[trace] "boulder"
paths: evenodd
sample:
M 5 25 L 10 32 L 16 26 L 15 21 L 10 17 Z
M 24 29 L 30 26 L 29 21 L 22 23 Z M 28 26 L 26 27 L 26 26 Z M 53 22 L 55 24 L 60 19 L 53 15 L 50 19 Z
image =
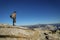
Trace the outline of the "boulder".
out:
M 31 29 L 20 27 L 22 28 L 18 27 L 14 26 L 16 27 L 13 26 L 8 26 L 4 25 L 3 27 L 1 24 L 0 29 L 0 39 L 3 40 L 20 40 L 18 39 L 25 40 L 29 40 L 27 39 L 32 40 L 37 40 L 39 36 L 39 31 L 33 30 L 29 30 Z

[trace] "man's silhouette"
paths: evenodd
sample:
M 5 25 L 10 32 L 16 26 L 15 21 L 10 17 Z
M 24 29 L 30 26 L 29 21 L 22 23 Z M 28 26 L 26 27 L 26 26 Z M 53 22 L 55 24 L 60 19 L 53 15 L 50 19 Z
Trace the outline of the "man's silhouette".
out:
M 13 26 L 15 26 L 16 20 L 16 11 L 14 11 L 10 16 L 10 18 L 14 19 L 13 20 Z

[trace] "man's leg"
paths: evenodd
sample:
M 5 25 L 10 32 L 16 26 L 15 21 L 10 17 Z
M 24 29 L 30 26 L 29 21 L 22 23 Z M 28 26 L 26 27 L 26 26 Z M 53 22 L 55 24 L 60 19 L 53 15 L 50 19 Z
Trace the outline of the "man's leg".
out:
M 15 20 L 13 17 L 13 26 L 15 26 L 14 22 L 15 24 L 14 20 Z

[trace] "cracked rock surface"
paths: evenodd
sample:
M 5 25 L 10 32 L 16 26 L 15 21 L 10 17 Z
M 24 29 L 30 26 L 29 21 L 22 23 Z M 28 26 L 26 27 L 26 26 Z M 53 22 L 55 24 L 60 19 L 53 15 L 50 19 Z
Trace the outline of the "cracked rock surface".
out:
M 34 28 L 34 30 L 32 30 L 26 27 L 22 27 L 18 26 L 20 27 L 16 26 L 6 25 L 0 25 L 0 40 L 47 40 L 46 37 L 47 35 L 48 40 L 60 40 L 60 34 L 59 33 L 60 31 L 58 29 L 56 33 L 52 34 L 51 31 L 47 30 L 42 30 L 39 28 Z

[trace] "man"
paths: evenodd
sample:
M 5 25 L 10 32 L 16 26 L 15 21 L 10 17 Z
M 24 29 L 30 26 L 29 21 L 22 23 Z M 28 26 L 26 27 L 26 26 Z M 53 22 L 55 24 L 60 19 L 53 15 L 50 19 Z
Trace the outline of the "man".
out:
M 15 26 L 16 20 L 16 11 L 14 11 L 10 16 L 10 18 L 14 19 L 13 20 L 13 26 Z

